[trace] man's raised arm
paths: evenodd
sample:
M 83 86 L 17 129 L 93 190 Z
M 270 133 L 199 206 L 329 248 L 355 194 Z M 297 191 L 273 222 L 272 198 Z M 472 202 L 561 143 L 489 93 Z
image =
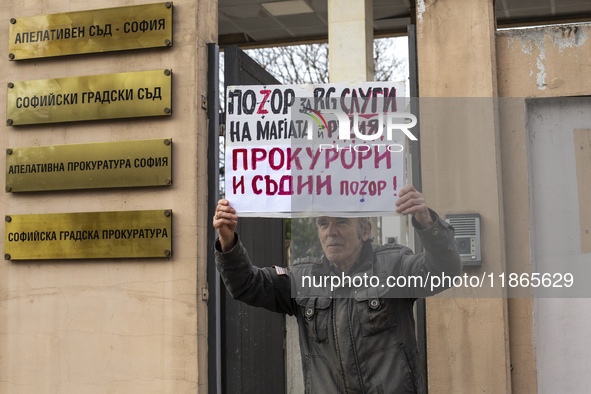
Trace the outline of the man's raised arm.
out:
M 431 276 L 444 274 L 453 277 L 462 273 L 462 262 L 455 241 L 453 228 L 433 211 L 428 208 L 423 195 L 411 185 L 407 185 L 399 193 L 399 198 L 396 202 L 397 212 L 401 214 L 411 214 L 413 218 L 413 224 L 425 249 L 424 253 L 414 254 L 410 249 L 405 247 L 401 251 L 401 265 L 399 275 L 408 276 L 420 276 L 426 279 Z M 420 286 L 409 290 L 412 298 L 423 297 L 438 293 L 446 289 L 446 287 L 438 287 L 432 290 L 430 286 Z
M 402 215 L 406 215 L 411 214 L 416 221 L 421 225 L 423 230 L 431 227 L 434 223 L 434 219 L 431 215 L 423 195 L 415 189 L 414 185 L 408 185 L 399 191 L 399 198 L 395 203 L 396 207 L 396 212 Z
M 220 199 L 214 217 L 213 223 L 214 227 L 218 233 L 221 250 L 222 252 L 226 252 L 233 248 L 236 242 L 235 239 L 235 230 L 237 223 L 238 216 L 235 214 L 235 210 L 230 206 L 229 201 L 225 199 Z
M 214 227 L 217 231 L 219 236 L 214 245 L 216 258 L 216 265 L 226 287 L 233 298 L 252 306 L 262 307 L 271 311 L 294 315 L 296 310 L 291 296 L 291 288 L 290 279 L 285 271 L 280 276 L 274 267 L 259 268 L 251 264 L 248 254 L 235 231 L 238 218 L 234 209 L 230 205 L 229 200 L 221 199 L 218 204 L 213 221 Z

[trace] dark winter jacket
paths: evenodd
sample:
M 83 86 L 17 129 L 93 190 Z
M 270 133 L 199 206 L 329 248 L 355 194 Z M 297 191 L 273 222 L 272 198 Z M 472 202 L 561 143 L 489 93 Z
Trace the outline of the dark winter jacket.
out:
M 302 286 L 302 279 L 307 276 L 325 278 L 343 274 L 325 259 L 306 258 L 295 262 L 288 273 L 272 267 L 259 268 L 251 264 L 247 252 L 236 235 L 236 246 L 231 250 L 222 254 L 216 240 L 216 264 L 229 293 L 236 299 L 253 306 L 263 307 L 269 310 L 296 316 L 298 321 L 304 380 L 306 393 L 317 394 L 345 393 L 349 394 L 410 393 L 426 393 L 425 380 L 416 345 L 413 305 L 416 298 L 429 296 L 445 289 L 440 287 L 432 290 L 430 277 L 444 275 L 452 277 L 461 273 L 461 262 L 454 239 L 453 228 L 431 211 L 436 220 L 431 228 L 423 230 L 412 220 L 426 252 L 414 255 L 409 248 L 396 244 L 373 246 L 368 242 L 364 244 L 360 257 L 348 274 L 351 278 L 358 276 L 377 277 L 370 286 L 354 286 L 359 280 L 331 289 L 331 285 L 314 288 Z M 395 278 L 402 277 L 407 281 L 407 287 L 393 286 Z M 399 279 L 398 284 L 403 285 L 403 280 Z

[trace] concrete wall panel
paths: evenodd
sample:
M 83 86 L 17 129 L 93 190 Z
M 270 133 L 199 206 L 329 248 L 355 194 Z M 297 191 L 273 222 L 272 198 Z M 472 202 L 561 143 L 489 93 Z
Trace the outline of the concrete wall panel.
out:
M 525 97 L 543 97 L 588 95 L 591 90 L 591 74 L 588 69 L 591 62 L 591 44 L 588 38 L 591 27 L 588 23 L 576 25 L 552 26 L 540 28 L 497 31 L 497 59 L 499 96 L 505 97 L 499 100 L 501 145 L 503 176 L 503 195 L 506 223 L 506 244 L 507 270 L 515 272 L 529 272 L 533 258 L 527 245 L 530 245 L 530 176 L 528 168 L 526 120 L 527 116 Z M 534 301 L 525 299 L 509 299 L 509 312 L 512 373 L 512 388 L 515 393 L 537 393 L 536 350 L 534 339 Z
M 561 98 L 528 100 L 528 149 L 530 166 L 532 233 L 531 245 L 533 265 L 541 272 L 571 272 L 578 283 L 584 283 L 589 277 L 590 254 L 581 249 L 581 232 L 585 232 L 579 221 L 579 198 L 577 176 L 575 156 L 581 148 L 573 143 L 576 129 L 591 129 L 590 97 L 576 98 Z M 591 351 L 591 344 L 588 339 L 591 316 L 588 312 L 591 305 L 590 299 L 561 298 L 553 299 L 534 299 L 538 393 L 551 393 L 562 392 L 583 393 L 591 390 L 588 372 L 591 366 L 588 355 Z
M 543 27 L 532 29 L 514 29 L 497 32 L 497 43 L 499 96 L 506 97 L 559 97 L 581 95 L 588 95 L 591 90 L 591 80 L 585 76 L 591 75 L 591 53 L 590 47 L 591 25 L 587 24 L 575 24 Z

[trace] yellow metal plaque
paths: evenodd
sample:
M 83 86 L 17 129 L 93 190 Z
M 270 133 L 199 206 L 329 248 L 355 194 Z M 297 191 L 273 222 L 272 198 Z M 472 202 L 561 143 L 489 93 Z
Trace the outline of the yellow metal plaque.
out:
M 10 19 L 9 46 L 9 60 L 16 60 L 124 50 L 172 46 L 172 2 L 162 3 L 84 11 L 16 18 Z
M 122 187 L 165 186 L 172 184 L 171 167 L 172 162 L 171 151 L 172 138 L 147 140 L 81 144 L 15 148 L 6 149 L 6 192 L 22 192 L 56 190 L 93 189 Z
M 14 215 L 5 216 L 5 260 L 83 259 L 171 257 L 172 235 L 171 230 L 172 210 L 151 210 L 146 211 L 95 212 L 85 213 Z
M 167 70 L 149 71 L 111 74 L 14 82 L 8 83 L 7 107 L 7 125 L 24 125 L 75 121 L 171 115 L 172 72 Z

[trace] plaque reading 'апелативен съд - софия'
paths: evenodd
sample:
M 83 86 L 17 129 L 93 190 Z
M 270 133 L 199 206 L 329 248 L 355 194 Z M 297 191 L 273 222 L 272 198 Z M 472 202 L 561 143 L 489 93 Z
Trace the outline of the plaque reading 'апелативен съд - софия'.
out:
M 161 47 L 168 47 L 172 45 L 172 2 L 62 13 L 24 17 L 14 17 L 10 19 L 9 46 L 8 59 L 17 60 L 92 53 Z

